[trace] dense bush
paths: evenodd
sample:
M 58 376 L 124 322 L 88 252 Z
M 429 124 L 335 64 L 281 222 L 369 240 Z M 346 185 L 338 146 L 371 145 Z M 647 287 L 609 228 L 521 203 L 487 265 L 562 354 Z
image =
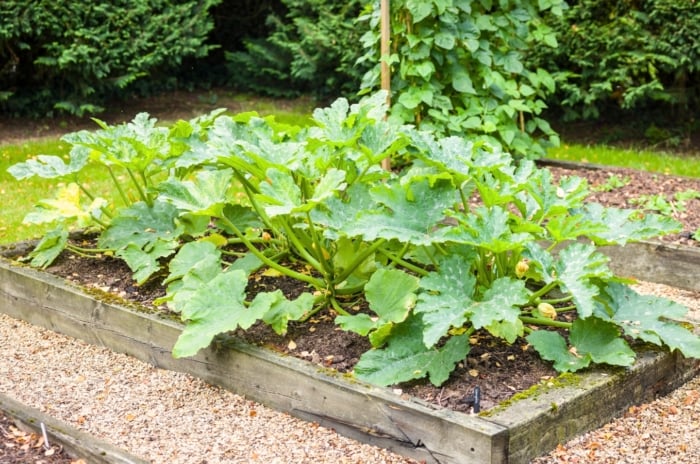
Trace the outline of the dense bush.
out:
M 221 0 L 147 0 L 139 2 L 120 0 L 85 2 L 81 0 L 55 0 L 47 1 L 5 0 L 0 3 L 0 108 L 4 113 L 43 115 L 61 111 L 77 114 L 99 112 L 101 103 L 108 97 L 121 94 L 138 80 L 146 77 L 152 83 L 165 87 L 171 71 L 179 66 L 185 57 L 202 57 L 213 47 L 204 43 L 213 26 L 208 10 Z
M 280 0 L 287 10 L 284 14 L 274 13 L 267 16 L 267 24 L 271 31 L 268 37 L 249 38 L 245 43 L 246 51 L 235 51 L 226 54 L 232 83 L 239 88 L 274 96 L 294 96 L 303 93 L 312 93 L 322 97 L 355 94 L 359 88 L 360 80 L 366 68 L 355 63 L 362 52 L 360 41 L 361 32 L 356 21 L 364 2 L 360 0 L 341 1 L 311 0 Z
M 540 12 L 547 10 L 560 15 L 564 0 L 519 0 L 483 1 L 437 0 L 426 1 L 396 0 L 392 2 L 392 53 L 390 59 L 392 67 L 392 117 L 443 133 L 461 135 L 467 134 L 473 139 L 503 146 L 518 156 L 538 157 L 545 153 L 540 140 L 557 144 L 558 139 L 547 123 L 540 115 L 545 106 L 544 98 L 554 90 L 554 80 L 545 70 L 525 65 L 524 58 L 529 50 L 536 47 L 548 49 L 558 46 L 552 29 L 541 21 Z M 372 27 L 362 40 L 369 50 L 365 60 L 372 63 L 379 63 L 378 1 L 370 20 Z M 379 64 L 367 74 L 362 85 L 366 91 L 379 87 Z
M 556 99 L 557 105 L 566 109 L 568 118 L 597 118 L 603 113 L 615 108 L 630 109 L 669 104 L 678 113 L 697 111 L 700 98 L 698 82 L 700 67 L 700 4 L 694 0 L 569 0 L 570 8 L 560 17 L 549 17 L 549 23 L 557 32 L 559 47 L 555 50 L 533 50 L 531 62 L 556 73 L 559 89 Z

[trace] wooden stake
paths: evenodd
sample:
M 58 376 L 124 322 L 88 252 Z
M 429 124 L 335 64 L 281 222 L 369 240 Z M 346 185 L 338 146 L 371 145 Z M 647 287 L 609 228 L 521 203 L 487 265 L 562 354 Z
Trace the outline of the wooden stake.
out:
M 381 89 L 387 91 L 387 105 L 391 108 L 391 77 L 390 66 L 388 61 L 391 53 L 390 48 L 391 25 L 390 24 L 390 0 L 381 0 L 380 5 L 380 31 L 381 29 L 380 45 L 381 63 L 380 61 L 381 83 Z M 382 161 L 382 167 L 387 171 L 391 170 L 391 162 L 389 156 Z

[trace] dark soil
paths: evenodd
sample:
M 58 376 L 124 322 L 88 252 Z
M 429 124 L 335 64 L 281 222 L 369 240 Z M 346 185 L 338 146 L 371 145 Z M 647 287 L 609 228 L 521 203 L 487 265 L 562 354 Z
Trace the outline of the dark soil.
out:
M 85 461 L 72 458 L 63 448 L 49 441 L 49 446 L 45 446 L 44 440 L 41 436 L 34 433 L 27 432 L 17 427 L 14 421 L 0 411 L 0 464 L 85 464 Z

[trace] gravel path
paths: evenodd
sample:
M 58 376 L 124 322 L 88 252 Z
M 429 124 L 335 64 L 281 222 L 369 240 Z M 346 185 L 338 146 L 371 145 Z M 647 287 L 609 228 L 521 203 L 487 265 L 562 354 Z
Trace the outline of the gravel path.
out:
M 331 430 L 301 421 L 184 374 L 162 370 L 129 357 L 36 327 L 0 314 L 0 392 L 139 456 L 156 463 L 359 463 L 411 463 L 415 461 L 340 436 Z M 559 447 L 548 455 L 537 459 L 534 463 L 700 463 L 700 378 L 696 378 L 672 394 L 653 403 L 631 408 L 625 416 Z M 693 308 L 692 317 L 700 321 L 700 301 L 697 294 L 655 285 L 643 285 L 638 289 L 645 293 L 665 294 Z

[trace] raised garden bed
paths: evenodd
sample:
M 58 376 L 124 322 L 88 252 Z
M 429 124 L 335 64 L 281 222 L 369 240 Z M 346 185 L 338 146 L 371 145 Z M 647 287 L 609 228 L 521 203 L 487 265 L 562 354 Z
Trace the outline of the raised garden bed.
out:
M 130 355 L 159 367 L 189 373 L 206 381 L 232 390 L 274 408 L 337 430 L 341 434 L 430 463 L 523 463 L 554 448 L 557 444 L 606 422 L 633 404 L 641 403 L 676 388 L 700 371 L 699 361 L 682 359 L 679 355 L 650 351 L 642 353 L 631 369 L 600 369 L 562 376 L 545 385 L 540 385 L 482 414 L 466 414 L 438 408 L 418 399 L 397 394 L 392 389 L 378 388 L 301 360 L 235 341 L 225 350 L 208 349 L 191 358 L 173 359 L 171 350 L 183 327 L 178 322 L 91 296 L 76 286 L 56 277 L 4 259 L 0 263 L 0 308 L 6 315 Z M 617 272 L 650 280 L 658 275 L 653 264 L 634 269 L 627 268 L 628 262 L 664 263 L 665 268 L 671 268 L 669 259 L 676 261 L 675 247 L 647 243 L 611 250 Z M 683 250 L 688 274 L 696 276 L 700 255 L 695 250 Z M 13 250 L 6 250 L 3 255 L 11 258 Z
M 0 410 L 18 427 L 43 437 L 44 431 L 49 445 L 43 444 L 53 450 L 52 446 L 58 445 L 61 454 L 42 456 L 40 462 L 72 462 L 72 458 L 77 458 L 93 464 L 147 464 L 144 460 L 130 454 L 102 440 L 97 439 L 85 433 L 51 417 L 35 409 L 22 404 L 0 393 Z

